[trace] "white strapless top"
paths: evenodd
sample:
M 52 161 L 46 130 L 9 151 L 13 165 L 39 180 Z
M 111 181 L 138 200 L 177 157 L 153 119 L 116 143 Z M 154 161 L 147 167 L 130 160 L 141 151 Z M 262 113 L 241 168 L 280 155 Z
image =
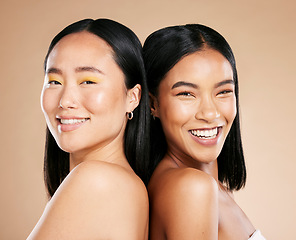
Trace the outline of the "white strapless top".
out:
M 248 240 L 266 240 L 261 233 L 260 230 L 256 230 Z

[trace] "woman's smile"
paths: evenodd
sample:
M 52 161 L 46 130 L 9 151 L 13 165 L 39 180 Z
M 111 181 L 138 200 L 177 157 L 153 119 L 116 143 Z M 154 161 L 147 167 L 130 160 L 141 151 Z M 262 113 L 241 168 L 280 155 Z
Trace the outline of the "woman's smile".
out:
M 201 163 L 207 163 L 215 161 L 220 153 L 231 126 L 236 115 L 236 99 L 234 89 L 234 85 L 232 67 L 226 58 L 218 52 L 207 48 L 205 51 L 194 53 L 187 56 L 180 60 L 167 74 L 161 82 L 159 86 L 159 94 L 155 99 L 154 114 L 160 119 L 167 141 L 169 150 L 177 156 L 178 154 L 190 156 L 191 160 Z
M 123 136 L 125 131 L 127 106 L 129 102 L 123 73 L 114 60 L 112 48 L 102 39 L 93 34 L 86 32 L 81 32 L 68 35 L 61 40 L 53 49 L 48 58 L 45 80 L 41 98 L 42 108 L 46 118 L 48 126 L 57 142 L 60 147 L 65 151 L 71 153 L 79 151 L 83 149 L 96 149 L 107 145 L 119 136 Z
M 61 132 L 68 132 L 73 131 L 81 127 L 86 121 L 90 120 L 90 118 L 72 117 L 67 117 L 63 116 L 61 117 L 57 117 L 58 127 L 58 131 Z
M 189 130 L 189 132 L 194 141 L 198 142 L 198 143 L 206 146 L 207 144 L 208 146 L 217 144 L 218 140 L 221 135 L 222 127 L 214 127 L 216 128 L 206 129 L 199 129 Z

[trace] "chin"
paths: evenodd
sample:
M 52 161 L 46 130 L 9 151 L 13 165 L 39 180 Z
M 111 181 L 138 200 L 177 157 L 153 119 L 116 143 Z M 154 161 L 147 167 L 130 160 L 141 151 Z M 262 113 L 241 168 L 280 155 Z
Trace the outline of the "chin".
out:
M 209 164 L 216 161 L 218 157 L 220 152 L 214 153 L 213 155 L 213 152 L 209 153 L 200 154 L 200 152 L 197 154 L 194 155 L 196 156 L 192 157 L 197 161 L 201 163 Z
M 79 150 L 75 144 L 71 145 L 70 145 L 68 141 L 67 144 L 66 144 L 62 142 L 57 142 L 57 144 L 61 150 L 62 150 L 68 153 L 72 153 L 77 151 Z

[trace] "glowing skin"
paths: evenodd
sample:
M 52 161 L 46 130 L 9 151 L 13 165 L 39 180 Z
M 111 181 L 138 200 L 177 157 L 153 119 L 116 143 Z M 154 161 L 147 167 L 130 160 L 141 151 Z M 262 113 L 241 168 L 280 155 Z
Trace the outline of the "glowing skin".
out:
M 123 137 L 127 119 L 126 113 L 132 111 L 138 104 L 140 96 L 140 85 L 128 91 L 125 85 L 125 76 L 114 60 L 112 48 L 106 42 L 95 35 L 87 32 L 81 32 L 68 35 L 61 40 L 53 49 L 48 58 L 45 79 L 41 97 L 41 105 L 49 128 L 60 148 L 70 153 L 71 162 L 72 166 L 79 164 L 74 160 L 78 158 L 80 162 L 91 158 L 98 158 L 96 154 L 99 152 L 99 157 L 108 160 L 109 156 L 113 155 L 113 162 L 116 157 L 117 151 L 122 158 L 123 156 Z
M 179 61 L 167 74 L 161 82 L 159 86 L 159 94 L 153 99 L 155 99 L 153 112 L 155 116 L 159 117 L 167 140 L 169 153 L 176 159 L 187 166 L 199 169 L 208 172 L 207 167 L 210 164 L 216 164 L 217 158 L 221 151 L 222 147 L 236 115 L 236 99 L 234 91 L 233 72 L 230 64 L 225 57 L 215 50 L 207 49 L 188 55 Z
M 169 71 L 160 83 L 157 96 L 153 97 L 152 107 L 153 115 L 159 117 L 163 128 L 168 146 L 167 153 L 155 169 L 148 186 L 150 201 L 150 240 L 156 240 L 197 239 L 228 240 L 248 239 L 255 230 L 254 227 L 233 199 L 231 192 L 226 189 L 218 179 L 218 165 L 217 160 L 236 115 L 236 100 L 232 69 L 230 64 L 224 56 L 217 51 L 206 48 L 201 51 L 185 56 Z

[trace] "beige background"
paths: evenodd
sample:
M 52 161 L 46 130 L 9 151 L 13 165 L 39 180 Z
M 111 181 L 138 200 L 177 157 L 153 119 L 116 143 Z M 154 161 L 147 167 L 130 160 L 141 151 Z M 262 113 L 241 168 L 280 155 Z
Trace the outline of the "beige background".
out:
M 224 35 L 232 47 L 236 56 L 239 73 L 243 139 L 248 171 L 248 180 L 246 188 L 235 194 L 237 200 L 257 228 L 261 229 L 264 235 L 269 239 L 286 240 L 295 238 L 296 208 L 296 188 L 294 178 L 296 167 L 295 155 L 291 148 L 295 146 L 295 120 L 296 116 L 295 99 L 296 83 L 295 79 L 296 33 L 296 3 L 292 0 L 275 0 L 265 1 L 261 0 L 237 1 L 223 0 L 181 0 L 177 1 L 137 0 L 124 1 L 116 0 L 85 0 L 81 1 L 59 0 L 44 1 L 40 0 L 2 0 L 0 4 L 0 24 L 1 28 L 0 51 L 1 82 L 0 89 L 1 128 L 0 151 L 0 239 L 25 239 L 34 226 L 43 211 L 46 201 L 42 172 L 45 124 L 40 108 L 39 99 L 43 78 L 43 60 L 52 37 L 66 25 L 80 19 L 89 17 L 93 18 L 106 17 L 119 21 L 134 30 L 143 41 L 149 33 L 164 26 L 188 23 L 200 23 L 211 26 Z

